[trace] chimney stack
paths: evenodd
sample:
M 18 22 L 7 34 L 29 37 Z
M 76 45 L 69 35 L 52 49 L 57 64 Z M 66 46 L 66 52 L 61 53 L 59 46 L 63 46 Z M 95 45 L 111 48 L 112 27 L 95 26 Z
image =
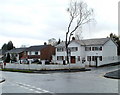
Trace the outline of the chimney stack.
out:
M 46 41 L 45 43 L 44 41 L 44 45 L 47 45 Z
M 72 37 L 72 40 L 75 40 L 75 37 Z

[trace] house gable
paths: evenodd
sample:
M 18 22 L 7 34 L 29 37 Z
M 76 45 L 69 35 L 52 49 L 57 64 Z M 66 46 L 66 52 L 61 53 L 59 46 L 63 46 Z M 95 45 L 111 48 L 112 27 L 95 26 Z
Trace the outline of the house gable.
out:
M 109 43 L 110 40 L 114 45 L 116 45 L 117 48 L 119 46 L 117 44 L 113 39 L 109 38 L 109 40 L 104 43 L 104 45 L 108 43 Z
M 110 40 L 106 42 L 103 46 L 103 56 L 117 56 L 117 43 L 116 45 L 114 41 L 110 39 Z

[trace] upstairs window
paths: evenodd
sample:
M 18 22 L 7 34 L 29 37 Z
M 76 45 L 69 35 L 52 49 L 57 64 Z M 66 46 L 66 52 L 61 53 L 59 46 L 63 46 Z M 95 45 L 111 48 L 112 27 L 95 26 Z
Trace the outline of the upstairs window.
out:
M 39 55 L 39 51 L 30 51 L 29 50 L 28 55 Z
M 92 47 L 92 51 L 102 51 L 102 47 Z
M 85 47 L 85 51 L 91 51 L 91 47 Z
M 99 50 L 102 51 L 102 47 L 100 47 Z
M 69 47 L 69 48 L 71 51 L 72 52 L 78 51 L 78 47 Z
M 95 47 L 95 51 L 98 51 L 99 49 L 99 47 Z
M 57 48 L 57 51 L 60 52 L 64 51 L 64 48 Z
M 38 55 L 38 51 L 37 52 L 36 50 L 35 55 Z

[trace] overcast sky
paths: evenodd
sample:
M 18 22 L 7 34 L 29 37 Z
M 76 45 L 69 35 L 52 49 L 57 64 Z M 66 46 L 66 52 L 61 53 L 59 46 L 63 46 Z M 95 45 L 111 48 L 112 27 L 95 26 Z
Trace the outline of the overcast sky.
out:
M 49 40 L 47 39 L 54 38 L 57 40 L 60 38 L 65 41 L 65 32 L 66 32 L 69 21 L 69 16 L 66 10 L 69 4 L 69 0 L 0 0 L 0 47 L 5 43 L 6 43 L 11 40 L 15 46 L 15 47 L 19 47 L 22 45 L 40 45 Z M 111 32 L 117 34 L 118 34 L 118 1 L 120 0 L 82 0 L 87 3 L 89 7 L 94 9 L 94 17 L 96 21 L 92 22 L 86 26 L 88 28 L 84 30 L 82 34 L 83 38 L 102 38 L 108 36 Z

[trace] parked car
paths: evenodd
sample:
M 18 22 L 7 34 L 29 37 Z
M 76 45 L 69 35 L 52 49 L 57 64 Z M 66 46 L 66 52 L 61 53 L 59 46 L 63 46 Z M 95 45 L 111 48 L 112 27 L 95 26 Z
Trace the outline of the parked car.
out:
M 33 59 L 32 63 L 38 63 L 40 61 L 37 59 Z
M 15 63 L 16 61 L 11 60 L 11 63 Z
M 22 59 L 21 62 L 23 64 L 28 64 L 29 63 L 27 59 Z
M 42 64 L 42 61 L 38 61 L 40 62 L 37 62 L 37 64 Z
M 45 60 L 45 64 L 48 65 L 50 64 L 50 61 L 49 60 Z

